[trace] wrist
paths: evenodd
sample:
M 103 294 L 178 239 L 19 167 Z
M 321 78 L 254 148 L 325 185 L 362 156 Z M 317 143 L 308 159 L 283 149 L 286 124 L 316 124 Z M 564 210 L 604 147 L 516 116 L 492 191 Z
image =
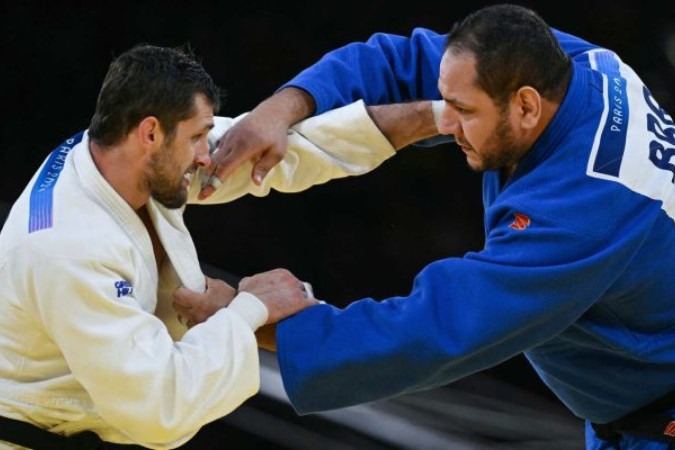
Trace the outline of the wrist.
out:
M 304 119 L 313 115 L 316 108 L 316 104 L 313 96 L 303 89 L 290 86 L 282 89 L 269 98 L 266 102 L 269 102 L 267 106 L 275 116 L 281 118 L 289 127 Z

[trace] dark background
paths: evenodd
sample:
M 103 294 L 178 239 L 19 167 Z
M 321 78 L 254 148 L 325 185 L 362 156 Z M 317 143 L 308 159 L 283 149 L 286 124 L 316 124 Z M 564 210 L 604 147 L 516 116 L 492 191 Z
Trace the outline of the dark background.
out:
M 168 47 L 189 43 L 227 96 L 220 115 L 234 116 L 249 110 L 298 72 L 329 50 L 379 31 L 406 34 L 418 26 L 447 32 L 454 19 L 490 2 L 430 1 L 399 2 L 364 0 L 357 2 L 278 2 L 272 5 L 255 1 L 71 1 L 4 1 L 2 19 L 2 132 L 0 201 L 13 202 L 48 152 L 76 131 L 88 126 L 101 82 L 112 58 L 140 41 Z M 434 260 L 482 248 L 483 238 L 480 176 L 469 171 L 462 154 L 452 143 L 431 149 L 407 148 L 369 175 L 331 182 L 294 195 L 271 194 L 268 198 L 244 198 L 220 207 L 188 207 L 186 217 L 202 261 L 241 276 L 283 266 L 313 284 L 317 297 L 342 306 L 360 297 L 384 298 L 409 292 L 415 273 Z M 569 1 L 562 2 L 536 1 L 519 2 L 537 10 L 553 26 L 615 50 L 646 80 L 658 102 L 672 114 L 675 108 L 675 7 L 666 2 L 659 9 L 644 1 Z M 520 356 L 488 372 L 492 375 L 536 389 L 542 389 Z
M 363 40 L 376 31 L 406 34 L 418 25 L 446 32 L 454 19 L 489 2 L 436 2 L 418 0 L 398 9 L 386 1 L 370 0 L 336 3 L 306 2 L 280 2 L 273 6 L 258 1 L 138 1 L 61 2 L 55 1 L 4 2 L 2 34 L 2 137 L 0 201 L 13 201 L 48 152 L 75 131 L 88 126 L 102 79 L 112 58 L 138 42 L 169 46 L 190 43 L 227 96 L 220 115 L 235 116 L 252 108 L 300 70 L 317 60 L 324 52 L 354 40 Z M 463 155 L 452 144 L 431 149 L 407 148 L 370 175 L 335 181 L 296 195 L 273 194 L 264 199 L 246 198 L 216 208 L 188 207 L 187 218 L 203 261 L 243 275 L 283 265 L 314 284 L 317 296 L 338 304 L 366 296 L 378 298 L 407 293 L 414 275 L 429 261 L 481 248 L 483 238 L 480 176 L 468 171 Z M 640 73 L 664 108 L 675 111 L 675 6 L 657 9 L 642 1 L 570 1 L 560 2 L 520 2 L 536 9 L 553 25 L 618 51 Z M 671 41 L 671 61 L 665 56 L 669 37 Z

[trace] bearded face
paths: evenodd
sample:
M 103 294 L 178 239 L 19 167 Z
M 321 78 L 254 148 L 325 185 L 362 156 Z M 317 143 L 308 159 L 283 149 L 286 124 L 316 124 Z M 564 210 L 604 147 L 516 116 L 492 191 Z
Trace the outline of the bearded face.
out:
M 476 63 L 474 55 L 469 52 L 446 51 L 442 60 L 438 85 L 445 102 L 439 125 L 439 133 L 453 135 L 457 144 L 466 155 L 468 164 L 472 170 L 480 172 L 488 170 L 513 170 L 527 152 L 531 143 L 522 138 L 522 106 L 516 101 L 518 97 L 512 96 L 502 103 L 495 102 L 477 83 Z
M 194 103 L 194 113 L 188 118 L 177 123 L 175 129 L 169 134 L 159 133 L 163 140 L 158 148 L 153 148 L 149 161 L 146 165 L 144 179 L 139 187 L 142 192 L 148 192 L 153 199 L 165 207 L 172 209 L 181 208 L 186 204 L 191 177 L 199 167 L 207 167 L 210 163 L 210 157 L 207 137 L 209 132 L 214 127 L 213 104 L 202 94 L 195 94 Z
M 190 167 L 188 171 L 178 163 L 176 147 L 173 140 L 168 140 L 162 147 L 160 151 L 154 155 L 150 163 L 150 174 L 147 179 L 148 187 L 152 198 L 154 199 L 166 208 L 175 209 L 182 207 L 187 202 L 187 193 L 188 189 L 187 184 L 184 180 L 189 177 L 189 173 L 193 171 L 194 167 Z
M 475 163 L 469 165 L 473 170 L 481 172 L 488 170 L 499 170 L 515 166 L 522 157 L 523 152 L 519 147 L 516 142 L 515 136 L 509 120 L 508 112 L 503 110 L 499 120 L 489 138 L 483 143 L 477 154 Z

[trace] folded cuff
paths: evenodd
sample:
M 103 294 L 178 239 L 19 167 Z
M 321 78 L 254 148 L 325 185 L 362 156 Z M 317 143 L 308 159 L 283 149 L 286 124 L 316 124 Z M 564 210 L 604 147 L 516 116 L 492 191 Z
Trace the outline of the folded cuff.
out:
M 237 314 L 244 319 L 245 322 L 249 324 L 254 331 L 261 326 L 265 324 L 268 318 L 268 311 L 264 304 L 254 295 L 248 292 L 239 292 L 228 306 L 227 309 Z

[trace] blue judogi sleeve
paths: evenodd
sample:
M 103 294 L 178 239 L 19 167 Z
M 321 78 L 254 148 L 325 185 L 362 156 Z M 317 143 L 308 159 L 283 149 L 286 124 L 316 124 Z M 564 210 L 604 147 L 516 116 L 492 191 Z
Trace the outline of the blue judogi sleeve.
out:
M 445 36 L 423 28 L 416 28 L 410 37 L 381 33 L 375 34 L 365 42 L 352 43 L 328 53 L 314 65 L 309 67 L 283 86 L 291 86 L 301 88 L 307 91 L 316 99 L 316 114 L 363 99 L 366 104 L 382 104 L 421 99 L 441 99 L 437 86 L 440 62 L 445 43 Z
M 484 250 L 431 263 L 416 276 L 410 295 L 378 301 L 367 297 L 342 308 L 321 304 L 281 321 L 277 327 L 278 359 L 285 388 L 296 411 L 301 414 L 344 407 L 440 386 L 497 364 L 523 351 L 542 379 L 574 414 L 600 423 L 610 421 L 673 389 L 672 373 L 675 369 L 675 292 L 671 287 L 675 262 L 675 189 L 672 180 L 675 137 L 672 119 L 661 110 L 637 76 L 611 52 L 554 29 L 556 37 L 573 60 L 574 74 L 564 101 L 552 122 L 505 185 L 494 172 L 486 172 L 484 180 L 486 243 Z M 444 37 L 418 28 L 410 39 L 378 34 L 364 44 L 351 44 L 333 52 L 290 82 L 316 96 L 319 111 L 361 98 L 372 104 L 438 97 L 436 84 Z
M 409 37 L 383 33 L 376 33 L 364 42 L 354 42 L 327 53 L 316 63 L 301 72 L 281 87 L 298 87 L 308 92 L 314 97 L 316 104 L 316 114 L 363 99 L 366 104 L 383 104 L 425 99 L 436 100 L 441 98 L 438 89 L 438 80 L 440 63 L 444 50 L 447 36 L 424 28 L 416 28 Z M 572 57 L 592 47 L 588 42 L 565 33 L 553 30 L 561 43 Z

